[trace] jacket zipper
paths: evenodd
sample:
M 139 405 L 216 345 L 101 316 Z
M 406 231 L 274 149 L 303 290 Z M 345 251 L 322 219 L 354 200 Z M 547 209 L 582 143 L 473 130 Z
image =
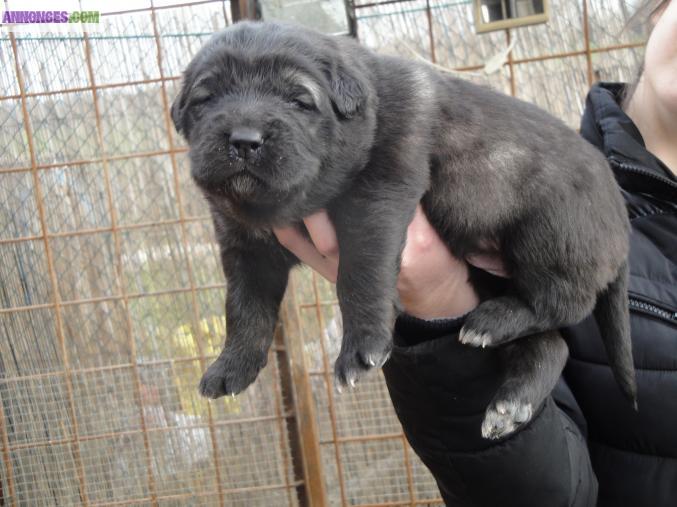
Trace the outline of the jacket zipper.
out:
M 661 307 L 632 295 L 629 295 L 629 305 L 630 309 L 638 312 L 647 314 L 677 325 L 677 312 Z M 609 161 L 614 165 L 621 169 L 636 173 L 652 178 L 677 189 L 677 184 L 663 177 L 656 175 L 637 166 L 620 161 L 614 157 L 609 157 Z
M 677 312 L 667 309 L 637 298 L 631 295 L 629 298 L 629 308 L 638 312 L 647 314 L 672 323 L 677 325 Z
M 646 176 L 652 178 L 661 182 L 668 185 L 674 189 L 677 189 L 677 183 L 674 182 L 668 179 L 652 173 L 638 166 L 637 166 L 623 162 L 612 156 L 613 157 L 609 157 L 609 161 L 618 168 Z

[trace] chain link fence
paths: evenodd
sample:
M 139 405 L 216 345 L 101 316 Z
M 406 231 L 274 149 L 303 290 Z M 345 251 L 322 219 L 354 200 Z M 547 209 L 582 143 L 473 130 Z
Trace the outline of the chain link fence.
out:
M 372 374 L 353 392 L 335 395 L 331 369 L 340 344 L 341 324 L 333 288 L 306 269 L 295 271 L 286 302 L 283 331 L 278 332 L 268 365 L 256 383 L 240 396 L 207 403 L 196 394 L 201 372 L 220 350 L 225 334 L 224 303 L 225 285 L 206 205 L 190 181 L 185 145 L 173 130 L 167 110 L 176 93 L 181 70 L 213 31 L 231 23 L 229 1 L 211 0 L 176 6 L 160 6 L 103 15 L 100 34 L 0 34 L 0 249 L 0 441 L 3 463 L 0 469 L 0 504 L 15 506 L 92 505 L 219 505 L 223 506 L 340 505 L 441 505 L 435 482 L 409 448 L 392 409 L 381 374 Z M 587 87 L 596 80 L 631 80 L 641 60 L 644 32 L 624 27 L 632 9 L 625 0 L 552 1 L 549 24 L 479 35 L 474 34 L 471 1 L 393 0 L 379 4 L 359 2 L 355 10 L 360 40 L 377 51 L 426 60 L 462 73 L 465 77 L 535 103 L 577 128 Z M 484 62 L 514 41 L 514 51 L 497 73 L 484 74 Z

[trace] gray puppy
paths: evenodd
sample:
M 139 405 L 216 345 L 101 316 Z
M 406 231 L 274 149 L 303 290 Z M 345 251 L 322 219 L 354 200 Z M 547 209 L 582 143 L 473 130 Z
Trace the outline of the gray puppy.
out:
M 301 223 L 302 218 L 325 207 L 336 229 L 341 254 L 337 290 L 345 331 L 335 370 L 337 383 L 352 385 L 365 372 L 386 362 L 392 347 L 392 333 L 398 305 L 396 282 L 407 227 L 420 201 L 429 220 L 454 255 L 460 258 L 482 251 L 482 244 L 497 243 L 512 277 L 499 293 L 477 275 L 472 280 L 486 298 L 467 318 L 459 340 L 473 346 L 511 345 L 502 348 L 506 379 L 487 411 L 482 430 L 484 437 L 501 438 L 529 419 L 561 374 L 568 348 L 553 329 L 576 323 L 594 311 L 602 330 L 610 361 L 623 392 L 634 402 L 636 394 L 626 303 L 628 222 L 623 201 L 604 156 L 570 129 L 535 106 L 405 60 L 376 55 L 348 38 L 334 38 L 295 26 L 245 22 L 218 33 L 199 51 L 184 73 L 183 87 L 170 112 L 176 127 L 189 142 L 192 176 L 209 201 L 228 285 L 226 312 L 229 335 L 222 353 L 201 378 L 200 392 L 210 398 L 241 392 L 254 380 L 265 363 L 289 271 L 299 260 L 278 243 L 270 228 Z

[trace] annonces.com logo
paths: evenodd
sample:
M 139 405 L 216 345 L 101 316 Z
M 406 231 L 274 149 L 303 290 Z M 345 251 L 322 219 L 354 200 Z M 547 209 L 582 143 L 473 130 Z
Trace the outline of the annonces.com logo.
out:
M 84 29 L 88 31 L 95 31 L 99 29 L 101 16 L 100 11 L 88 11 L 76 10 L 72 11 L 62 10 L 7 10 L 2 11 L 0 28 L 4 31 L 23 32 L 69 31 L 74 30 L 80 32 Z
M 18 11 L 8 10 L 3 12 L 2 17 L 2 24 L 22 24 L 45 23 L 99 23 L 100 11 L 75 11 L 71 12 L 65 11 Z

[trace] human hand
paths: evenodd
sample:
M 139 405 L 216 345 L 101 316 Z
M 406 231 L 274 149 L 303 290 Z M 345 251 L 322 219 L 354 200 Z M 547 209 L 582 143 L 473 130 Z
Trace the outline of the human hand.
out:
M 468 263 L 498 276 L 508 276 L 497 251 L 487 254 L 477 255 L 461 260 L 453 257 L 429 222 L 419 204 L 407 231 L 407 240 L 402 254 L 401 267 L 397 285 L 401 302 L 406 313 L 424 320 L 458 317 L 468 312 L 479 304 L 478 295 L 468 280 Z M 324 210 L 304 218 L 304 223 L 310 235 L 309 241 L 295 227 L 275 228 L 274 232 L 279 242 L 317 272 L 332 283 L 336 283 L 339 261 L 339 250 L 335 230 Z

